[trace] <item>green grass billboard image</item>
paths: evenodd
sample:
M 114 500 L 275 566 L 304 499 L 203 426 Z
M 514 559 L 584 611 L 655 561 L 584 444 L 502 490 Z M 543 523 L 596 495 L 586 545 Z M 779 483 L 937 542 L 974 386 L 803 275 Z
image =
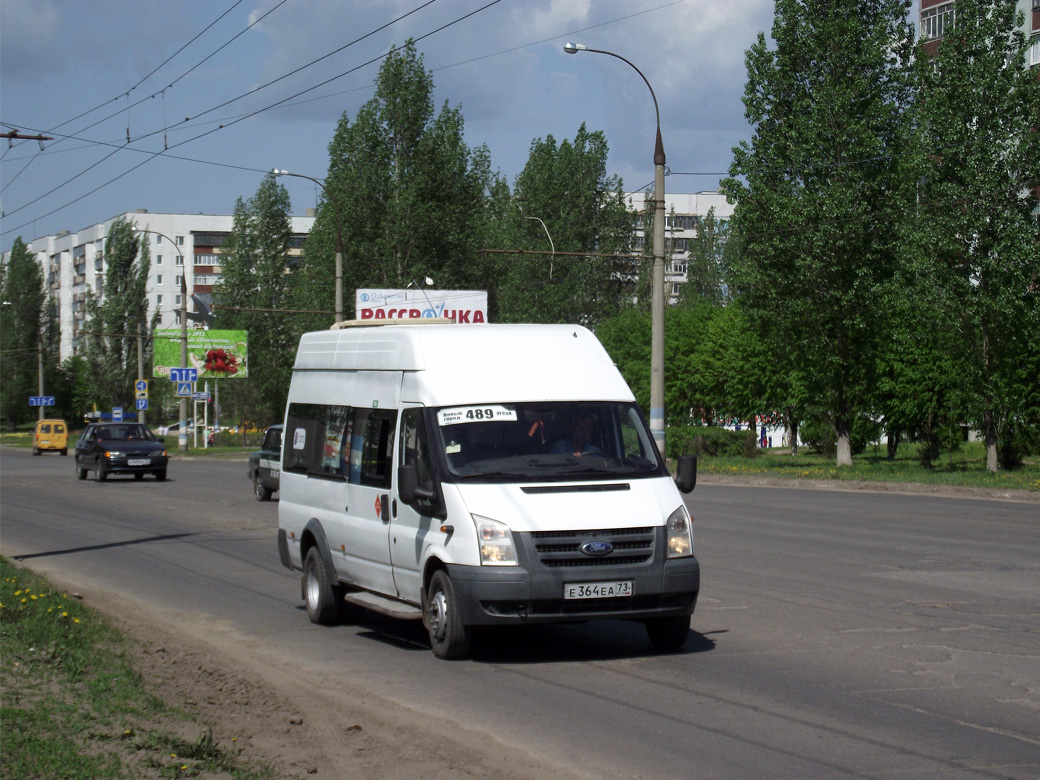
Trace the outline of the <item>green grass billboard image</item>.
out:
M 204 330 L 190 329 L 187 333 L 187 345 L 188 359 L 186 367 L 198 369 L 198 381 L 217 379 L 248 377 L 248 347 L 247 330 Z M 171 368 L 181 368 L 181 331 L 177 329 L 158 329 L 153 332 L 154 344 L 154 377 L 169 377 Z

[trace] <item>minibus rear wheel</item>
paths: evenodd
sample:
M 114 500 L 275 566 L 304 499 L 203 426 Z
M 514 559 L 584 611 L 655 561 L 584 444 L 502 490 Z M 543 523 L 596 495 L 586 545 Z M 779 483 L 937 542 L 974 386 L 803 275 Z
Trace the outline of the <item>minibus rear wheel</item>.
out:
M 311 622 L 324 625 L 332 625 L 336 623 L 339 613 L 339 590 L 332 585 L 317 546 L 312 546 L 306 556 L 304 568 L 306 609 Z
M 444 570 L 438 570 L 432 576 L 428 590 L 425 611 L 431 646 L 435 655 L 442 659 L 456 659 L 464 657 L 469 651 L 472 633 L 471 629 L 462 623 L 451 579 Z

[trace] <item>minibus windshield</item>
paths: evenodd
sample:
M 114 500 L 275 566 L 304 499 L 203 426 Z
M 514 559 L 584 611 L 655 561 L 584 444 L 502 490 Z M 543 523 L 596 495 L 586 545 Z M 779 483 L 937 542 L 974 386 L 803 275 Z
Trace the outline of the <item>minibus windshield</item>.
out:
M 433 410 L 439 441 L 435 444 L 444 455 L 450 474 L 461 481 L 496 482 L 521 480 L 536 481 L 557 481 L 660 476 L 665 473 L 642 415 L 634 404 L 614 402 L 525 402 L 447 407 Z

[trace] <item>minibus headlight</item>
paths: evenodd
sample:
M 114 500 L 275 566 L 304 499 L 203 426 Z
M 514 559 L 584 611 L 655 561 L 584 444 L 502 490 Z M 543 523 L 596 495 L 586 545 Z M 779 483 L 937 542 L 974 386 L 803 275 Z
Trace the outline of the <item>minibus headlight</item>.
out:
M 476 526 L 480 553 L 481 564 L 491 566 L 517 566 L 517 559 L 510 529 L 505 524 L 477 515 L 472 515 Z
M 667 533 L 667 558 L 673 558 L 691 556 L 693 551 L 691 520 L 688 516 L 684 507 L 680 506 L 670 515 L 666 523 Z

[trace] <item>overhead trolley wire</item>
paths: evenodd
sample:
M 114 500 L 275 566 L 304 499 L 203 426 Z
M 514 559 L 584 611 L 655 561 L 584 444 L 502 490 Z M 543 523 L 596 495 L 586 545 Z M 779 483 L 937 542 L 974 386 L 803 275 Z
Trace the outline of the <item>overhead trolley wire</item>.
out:
M 165 126 L 158 130 L 153 132 L 144 134 L 134 139 L 136 141 L 140 141 L 163 132 L 164 136 L 168 129 L 174 129 L 188 122 L 210 113 L 216 110 L 253 94 L 263 89 L 276 83 L 320 62 L 337 53 L 338 53 L 371 36 L 404 19 L 438 1 L 436 0 L 427 0 L 424 3 L 412 10 L 392 20 L 362 36 L 359 37 L 345 45 L 314 60 L 289 72 L 280 77 L 229 100 L 216 106 L 210 108 L 192 117 L 187 118 L 182 121 L 169 126 Z M 6 212 L 6 217 L 14 214 L 48 196 L 52 194 L 59 189 L 74 181 L 84 174 L 95 168 L 99 164 L 109 159 L 117 152 L 121 149 L 130 148 L 129 146 L 130 140 L 128 131 L 128 137 L 126 145 L 119 147 L 114 151 L 100 160 L 96 162 L 83 171 L 66 180 L 66 181 L 58 185 L 49 191 L 31 201 L 28 202 L 9 212 Z M 215 129 L 201 134 L 175 145 L 174 148 L 183 144 L 197 139 L 223 128 L 223 127 L 231 125 L 257 114 L 267 109 L 265 108 L 258 111 L 243 115 L 237 119 L 225 125 L 221 125 Z M 89 129 L 106 120 L 118 115 L 123 109 L 101 119 L 78 132 Z M 65 207 L 82 199 L 83 198 L 79 198 L 56 209 L 43 216 L 48 216 Z M 114 179 L 113 179 L 108 182 L 104 186 L 117 180 L 128 173 L 140 166 L 135 166 L 130 169 Z M 268 15 L 282 5 L 287 0 L 281 0 L 281 2 L 269 11 L 264 16 Z M 242 34 L 251 27 L 260 21 L 263 17 L 255 21 L 238 35 Z M 133 104 L 135 106 L 147 99 L 154 97 L 154 94 L 144 98 Z M 337 78 L 352 72 L 358 68 L 349 71 L 336 77 Z M 177 78 L 179 79 L 191 72 L 191 69 Z M 196 64 L 192 69 L 205 62 L 205 59 Z M 239 36 L 236 36 L 223 45 L 225 46 Z M 130 92 L 127 92 L 120 96 L 121 97 L 128 96 Z M 291 99 L 301 94 L 306 94 L 305 93 L 298 93 L 290 98 Z M 372 60 L 359 67 L 362 67 L 376 60 Z M 212 52 L 206 59 L 207 59 L 217 52 Z M 329 82 L 327 81 L 318 85 L 319 87 Z M 68 121 L 57 126 L 60 127 L 65 124 L 68 124 Z M 18 229 L 25 226 L 26 225 L 21 225 Z M 132 107 L 134 106 L 128 106 L 127 110 Z M 25 166 L 31 164 L 32 160 Z M 499 2 L 501 0 L 495 0 L 495 2 Z M 241 3 L 241 0 L 237 1 Z M 232 9 L 228 9 L 229 12 Z M 484 9 L 478 9 L 479 11 Z M 276 107 L 279 104 L 275 104 Z M 273 106 L 267 108 L 273 108 Z M 79 115 L 83 117 L 83 114 Z M 166 146 L 165 142 L 163 146 Z M 91 192 L 97 192 L 95 190 Z M 140 80 L 143 82 L 144 79 Z
M 334 81 L 389 56 L 388 52 L 349 69 L 306 89 L 300 91 L 272 104 L 236 118 L 232 121 L 187 139 L 171 146 L 170 150 L 195 141 L 276 107 Z M 151 156 L 86 193 L 48 212 L 5 232 L 12 232 L 22 229 L 37 219 L 48 217 L 78 202 L 131 173 L 160 156 L 165 156 L 168 150 L 165 149 L 154 153 L 142 152 Z M 195 116 L 196 118 L 249 95 L 306 68 L 383 29 L 432 4 L 438 0 L 428 0 L 424 4 L 339 49 L 260 87 Z M 416 42 L 422 41 L 498 4 L 503 0 L 493 0 L 476 9 L 413 39 Z M 129 147 L 119 147 L 100 161 L 89 167 L 93 168 L 119 151 Z M 31 204 L 26 204 L 9 213 L 15 213 Z M 154 132 L 140 137 L 137 141 L 157 133 Z M 48 195 L 64 185 L 60 185 L 50 191 Z M 33 203 L 41 198 L 37 198 Z
M 56 125 L 46 132 L 50 133 L 55 132 L 60 128 L 94 112 L 113 102 L 129 96 L 129 93 L 135 89 L 222 19 L 244 0 L 237 0 L 216 19 L 148 74 L 127 91 L 101 103 L 94 107 Z M 193 70 L 224 48 L 286 1 L 282 0 L 277 6 L 246 27 L 246 28 L 169 84 L 167 88 L 186 76 Z M 117 115 L 134 107 L 144 101 L 154 97 L 157 92 L 109 115 L 86 127 L 74 132 L 83 132 Z M 0 193 L 17 179 L 43 152 L 42 148 L 0 189 Z

